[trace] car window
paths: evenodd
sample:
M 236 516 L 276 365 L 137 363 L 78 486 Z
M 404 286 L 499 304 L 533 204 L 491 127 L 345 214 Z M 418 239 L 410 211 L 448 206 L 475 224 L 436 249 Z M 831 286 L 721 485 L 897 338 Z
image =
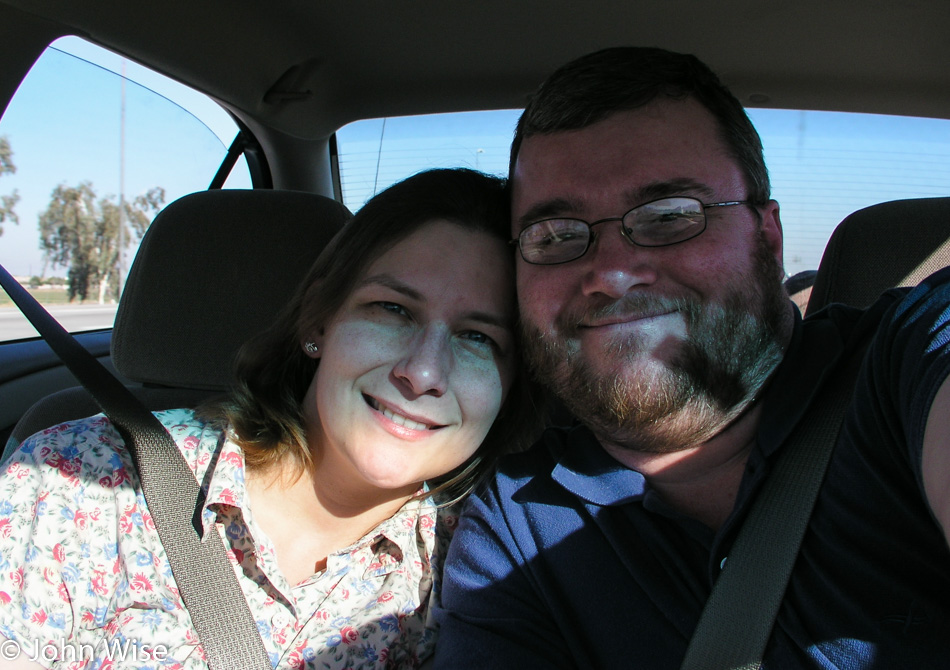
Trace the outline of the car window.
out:
M 182 195 L 207 189 L 239 129 L 229 115 L 208 97 L 76 37 L 59 39 L 47 48 L 23 81 L 0 121 L 0 262 L 38 297 L 67 329 L 74 332 L 111 327 L 123 282 L 142 234 L 157 211 Z M 0 291 L 0 341 L 33 337 L 37 334 L 4 294 Z M 248 188 L 252 185 L 243 157 L 232 171 L 225 188 Z
M 467 167 L 498 175 L 506 175 L 510 143 L 520 110 L 498 110 L 365 120 L 349 124 L 336 132 L 343 202 L 353 211 L 358 210 L 371 196 L 397 181 L 423 169 L 445 167 Z
M 944 196 L 950 194 L 950 120 L 878 115 L 795 110 L 749 109 L 749 114 L 762 137 L 775 198 L 780 204 L 785 236 L 785 265 L 788 275 L 816 268 L 833 229 L 847 214 L 869 205 L 893 199 Z M 503 176 L 507 173 L 508 149 L 520 110 L 499 111 L 393 118 L 360 121 L 342 128 L 337 134 L 343 200 L 354 212 L 373 194 L 405 176 L 426 168 L 464 166 Z

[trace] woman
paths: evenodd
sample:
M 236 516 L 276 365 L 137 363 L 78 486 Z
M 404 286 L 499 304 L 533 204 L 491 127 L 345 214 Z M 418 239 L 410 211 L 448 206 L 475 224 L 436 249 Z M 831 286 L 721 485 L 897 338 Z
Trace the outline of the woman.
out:
M 238 366 L 238 382 L 229 400 L 200 410 L 169 410 L 158 415 L 209 492 L 202 516 L 206 532 L 216 528 L 228 545 L 243 590 L 274 667 L 415 667 L 432 652 L 436 633 L 427 620 L 427 605 L 454 518 L 444 505 L 467 494 L 501 452 L 525 443 L 535 415 L 516 353 L 512 255 L 508 247 L 507 199 L 502 181 L 467 170 L 435 170 L 413 176 L 371 199 L 318 259 L 295 297 L 275 324 L 245 348 Z M 205 667 L 200 649 L 119 438 L 107 419 L 101 416 L 57 426 L 26 440 L 0 480 L 0 632 L 6 638 L 3 659 L 33 665 L 81 667 L 92 657 L 108 667 Z

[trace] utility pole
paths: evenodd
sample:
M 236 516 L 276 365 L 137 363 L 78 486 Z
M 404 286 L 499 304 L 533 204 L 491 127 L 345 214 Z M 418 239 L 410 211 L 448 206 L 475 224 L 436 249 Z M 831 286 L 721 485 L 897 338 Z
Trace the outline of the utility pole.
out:
M 124 290 L 126 275 L 125 249 L 126 223 L 124 192 L 125 157 L 126 71 L 126 59 L 122 57 L 121 74 L 120 112 L 119 165 L 119 213 L 117 242 L 118 248 L 118 299 Z

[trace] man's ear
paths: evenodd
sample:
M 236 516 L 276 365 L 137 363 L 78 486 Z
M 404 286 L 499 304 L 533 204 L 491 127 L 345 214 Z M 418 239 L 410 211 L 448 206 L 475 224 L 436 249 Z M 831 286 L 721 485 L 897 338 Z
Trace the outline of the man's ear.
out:
M 784 245 L 783 232 L 779 210 L 779 204 L 775 200 L 771 200 L 759 208 L 761 219 L 761 226 L 762 234 L 767 246 L 775 258 L 778 265 L 782 272 L 784 278 L 784 270 L 783 253 Z

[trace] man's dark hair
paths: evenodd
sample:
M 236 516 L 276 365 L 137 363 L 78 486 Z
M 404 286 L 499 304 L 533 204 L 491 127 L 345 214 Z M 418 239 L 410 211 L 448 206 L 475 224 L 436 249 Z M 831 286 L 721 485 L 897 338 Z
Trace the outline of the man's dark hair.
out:
M 584 128 L 603 120 L 615 112 L 640 108 L 662 95 L 677 99 L 694 98 L 710 112 L 718 123 L 723 141 L 745 175 L 749 191 L 748 199 L 762 205 L 770 199 L 770 186 L 760 138 L 740 103 L 709 68 L 693 55 L 675 53 L 657 48 L 633 47 L 614 47 L 585 55 L 559 68 L 534 93 L 518 122 L 511 150 L 509 174 L 513 176 L 513 171 L 522 141 L 530 136 Z

